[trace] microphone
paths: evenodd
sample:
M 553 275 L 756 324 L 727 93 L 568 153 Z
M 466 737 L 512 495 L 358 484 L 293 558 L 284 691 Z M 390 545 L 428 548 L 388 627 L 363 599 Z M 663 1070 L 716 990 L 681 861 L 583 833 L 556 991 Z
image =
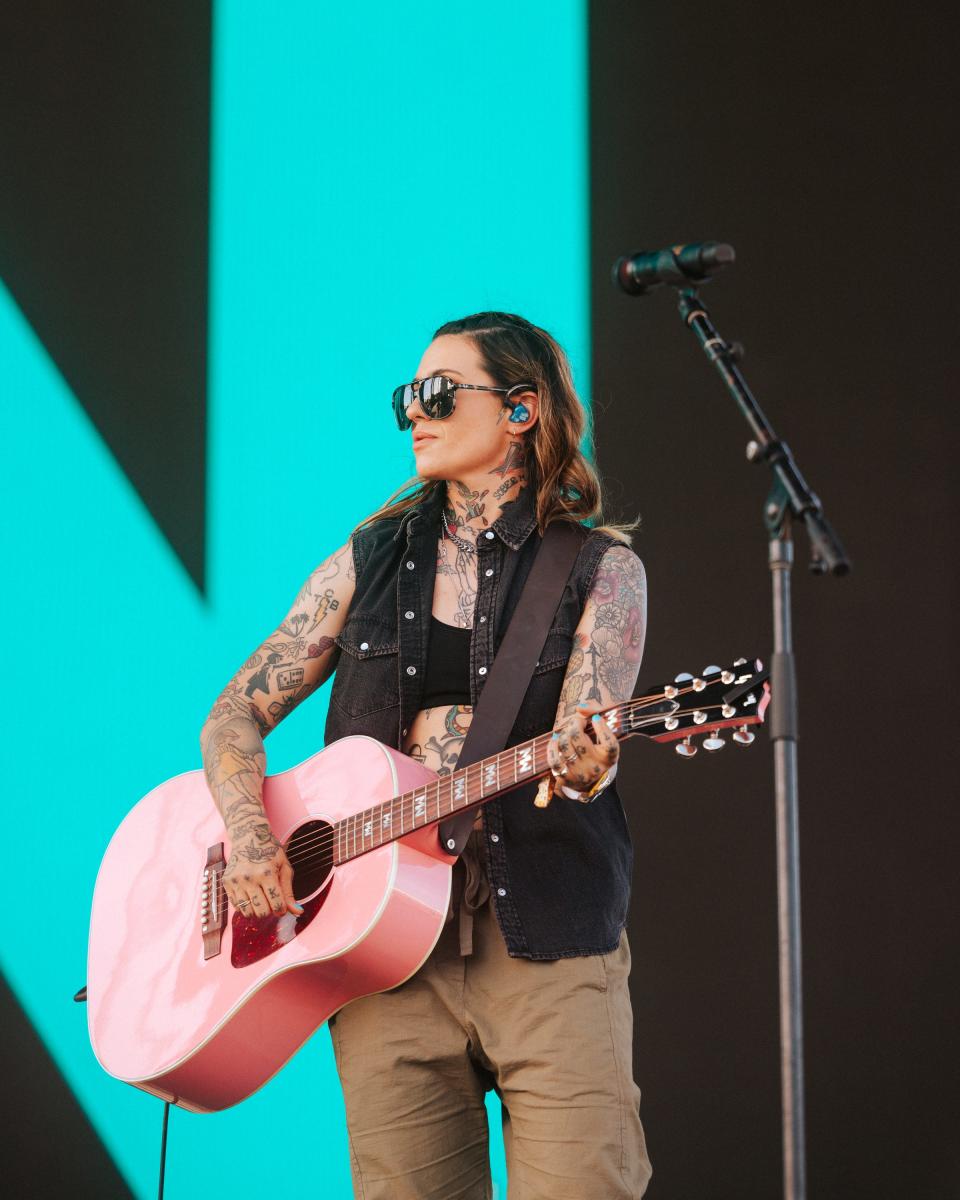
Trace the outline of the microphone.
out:
M 614 284 L 629 294 L 641 295 L 664 283 L 679 285 L 707 282 L 714 273 L 735 260 L 735 250 L 730 244 L 711 242 L 678 245 L 655 252 L 639 252 L 629 256 L 622 256 L 615 262 L 612 272 Z

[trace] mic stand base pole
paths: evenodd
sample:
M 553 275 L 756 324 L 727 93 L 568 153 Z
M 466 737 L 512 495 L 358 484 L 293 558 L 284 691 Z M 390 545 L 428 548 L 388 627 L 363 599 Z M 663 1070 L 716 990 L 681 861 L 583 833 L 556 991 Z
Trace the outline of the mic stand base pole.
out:
M 747 449 L 748 460 L 769 465 L 774 481 L 764 509 L 773 592 L 774 652 L 771 667 L 771 701 L 768 721 L 774 750 L 777 847 L 779 969 L 784 1200 L 805 1200 L 806 1186 L 803 1084 L 797 754 L 797 695 L 792 637 L 790 582 L 793 557 L 791 518 L 803 520 L 813 552 L 811 566 L 818 574 L 846 575 L 851 566 L 839 538 L 826 520 L 819 500 L 807 485 L 786 444 L 778 438 L 748 386 L 738 365 L 743 351 L 720 336 L 695 288 L 683 287 L 678 298 L 680 317 L 695 336 L 737 403 L 753 435 Z
M 778 903 L 778 934 L 783 1164 L 784 1200 L 806 1200 L 800 909 L 797 750 L 797 696 L 792 641 L 790 591 L 793 545 L 789 531 L 789 515 L 784 515 L 783 528 L 770 539 L 769 554 L 773 596 L 774 653 L 771 668 L 771 694 L 772 698 L 771 737 L 774 750 Z

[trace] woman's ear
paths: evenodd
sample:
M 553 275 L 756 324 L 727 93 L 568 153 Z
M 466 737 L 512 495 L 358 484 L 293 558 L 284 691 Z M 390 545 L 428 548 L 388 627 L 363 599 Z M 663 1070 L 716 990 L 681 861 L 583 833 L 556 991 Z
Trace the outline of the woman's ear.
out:
M 512 432 L 518 433 L 524 433 L 535 425 L 539 414 L 539 399 L 536 392 L 529 390 L 512 394 L 511 400 L 515 405 L 508 417 L 508 423 Z

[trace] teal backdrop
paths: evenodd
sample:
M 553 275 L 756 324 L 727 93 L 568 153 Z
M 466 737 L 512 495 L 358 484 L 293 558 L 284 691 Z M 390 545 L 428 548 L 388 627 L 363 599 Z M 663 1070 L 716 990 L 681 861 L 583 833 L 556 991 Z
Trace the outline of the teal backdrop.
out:
M 33 920 L 8 920 L 0 946 L 4 975 L 136 1196 L 154 1195 L 161 1106 L 157 1101 L 104 1075 L 91 1055 L 83 1010 L 69 999 L 84 980 L 88 913 L 97 867 L 112 830 L 139 797 L 171 775 L 199 767 L 198 730 L 219 688 L 282 617 L 307 573 L 414 469 L 408 438 L 392 428 L 389 391 L 411 377 L 433 329 L 447 319 L 489 307 L 517 311 L 549 329 L 569 351 L 583 399 L 590 376 L 586 13 L 584 0 L 489 1 L 481 7 L 377 2 L 357 7 L 293 0 L 280 7 L 225 0 L 213 7 L 209 256 L 205 591 L 201 591 L 6 286 L 0 283 L 0 352 L 4 375 L 2 470 L 5 515 L 2 555 L 12 574 L 3 596 L 3 628 L 37 653 L 36 693 L 14 709 L 13 754 L 6 760 L 8 796 L 40 817 L 42 851 L 67 881 L 20 880 L 54 922 L 41 933 Z M 198 1195 L 212 1146 L 218 1187 L 241 1168 L 247 1192 L 303 1189 L 332 1198 L 351 1195 L 343 1110 L 328 1037 L 323 1030 L 268 1086 L 238 1109 L 206 1118 L 173 1111 L 166 1188 L 170 1198 Z M 319 749 L 326 708 L 325 690 L 292 715 L 268 740 L 268 771 L 284 770 Z M 492 1154 L 499 1195 L 505 1183 L 497 1112 L 492 1108 Z

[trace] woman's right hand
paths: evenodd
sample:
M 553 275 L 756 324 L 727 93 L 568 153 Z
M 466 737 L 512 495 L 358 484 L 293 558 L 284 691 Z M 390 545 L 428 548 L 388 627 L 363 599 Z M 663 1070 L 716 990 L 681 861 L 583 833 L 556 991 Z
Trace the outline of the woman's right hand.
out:
M 230 835 L 231 853 L 222 881 L 229 901 L 243 915 L 261 917 L 289 912 L 299 916 L 304 910 L 296 901 L 293 891 L 293 869 L 284 851 L 266 822 L 248 823 Z

